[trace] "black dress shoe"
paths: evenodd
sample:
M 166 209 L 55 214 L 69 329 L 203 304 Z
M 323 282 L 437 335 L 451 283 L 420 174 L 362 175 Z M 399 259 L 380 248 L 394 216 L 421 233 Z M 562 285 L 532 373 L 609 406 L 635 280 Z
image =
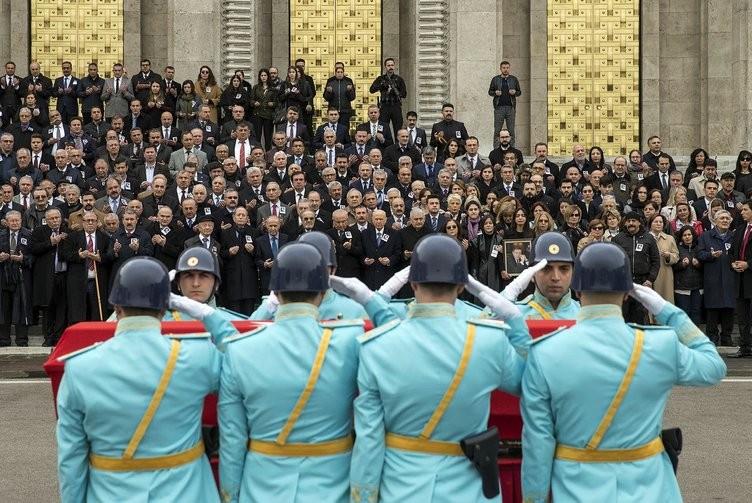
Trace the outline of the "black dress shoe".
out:
M 45 340 L 42 344 L 43 347 L 54 347 L 56 342 L 50 341 Z
M 730 358 L 743 358 L 752 357 L 752 351 L 748 348 L 741 348 L 735 353 L 727 355 Z
M 729 347 L 733 347 L 734 345 L 732 340 L 730 339 L 722 339 L 720 345 L 720 346 Z

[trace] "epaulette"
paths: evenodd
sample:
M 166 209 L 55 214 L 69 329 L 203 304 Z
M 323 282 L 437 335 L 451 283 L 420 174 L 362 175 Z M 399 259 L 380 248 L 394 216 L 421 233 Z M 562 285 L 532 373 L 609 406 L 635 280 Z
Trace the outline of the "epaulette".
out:
M 208 332 L 199 332 L 197 333 L 173 333 L 165 334 L 166 337 L 173 339 L 203 339 L 210 338 L 211 334 Z
M 359 342 L 362 344 L 374 339 L 398 326 L 403 320 L 396 319 L 389 322 L 374 329 L 369 331 L 358 337 Z
M 364 320 L 360 319 L 352 319 L 348 320 L 340 319 L 335 320 L 320 320 L 319 325 L 324 328 L 337 328 L 359 326 L 364 326 Z
M 231 316 L 235 320 L 248 320 L 248 316 L 242 314 L 225 308 L 223 307 L 217 307 L 216 309 Z
M 531 344 L 536 344 L 551 337 L 552 336 L 561 332 L 566 329 L 571 327 L 569 327 L 563 326 L 551 332 L 540 337 L 535 338 L 531 342 Z
M 103 343 L 102 341 L 95 343 L 91 345 L 64 355 L 57 358 L 57 362 L 61 362 L 89 351 L 95 348 Z
M 626 323 L 633 328 L 642 330 L 661 329 L 670 329 L 672 328 L 664 325 L 642 325 L 629 322 L 631 323 Z
M 247 332 L 241 333 L 225 338 L 221 343 L 225 344 L 239 340 L 258 333 L 266 329 L 269 325 L 264 325 L 252 330 Z
M 504 329 L 506 330 L 510 328 L 503 320 L 491 319 L 489 318 L 475 317 L 473 318 L 468 318 L 466 321 L 471 324 L 481 326 L 483 326 L 500 329 Z

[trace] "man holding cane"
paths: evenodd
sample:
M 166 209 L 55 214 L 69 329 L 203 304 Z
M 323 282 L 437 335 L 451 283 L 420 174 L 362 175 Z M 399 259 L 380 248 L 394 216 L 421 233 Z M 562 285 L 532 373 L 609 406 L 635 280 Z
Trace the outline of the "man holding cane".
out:
M 16 336 L 16 345 L 20 347 L 28 347 L 28 327 L 31 316 L 31 276 L 30 272 L 31 262 L 31 255 L 29 248 L 31 232 L 21 226 L 21 213 L 17 211 L 9 211 L 5 217 L 8 228 L 0 234 L 0 283 L 2 287 L 0 291 L 0 347 L 10 346 L 11 342 L 10 333 L 11 323 L 15 324 Z

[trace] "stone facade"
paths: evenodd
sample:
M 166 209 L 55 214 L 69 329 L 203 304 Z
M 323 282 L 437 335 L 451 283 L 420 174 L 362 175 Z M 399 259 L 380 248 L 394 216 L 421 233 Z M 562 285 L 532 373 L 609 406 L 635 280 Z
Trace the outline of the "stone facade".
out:
M 749 148 L 749 132 L 752 126 L 752 69 L 749 64 L 752 23 L 752 0 L 688 0 L 680 2 L 641 0 L 641 121 L 642 149 L 649 135 L 660 134 L 666 151 L 684 157 L 697 146 L 704 146 L 712 155 L 734 156 L 740 148 Z M 546 74 L 547 38 L 545 21 L 547 0 L 448 0 L 446 31 L 441 42 L 446 49 L 446 100 L 456 104 L 457 116 L 481 141 L 481 151 L 492 148 L 492 110 L 487 88 L 502 59 L 510 60 L 512 73 L 520 79 L 524 94 L 517 100 L 517 146 L 529 155 L 533 144 L 546 138 L 547 79 Z M 218 76 L 223 62 L 222 11 L 224 1 L 214 0 L 124 0 L 125 43 L 124 64 L 134 72 L 142 56 L 151 59 L 154 69 L 160 73 L 167 63 L 175 66 L 178 79 L 195 79 L 199 65 L 209 64 Z M 418 59 L 422 43 L 417 13 L 426 0 L 411 1 L 383 0 L 383 55 L 396 58 L 398 71 L 406 80 L 409 88 L 404 110 L 419 108 L 416 96 L 427 78 L 419 72 Z M 284 69 L 289 61 L 289 3 L 284 1 L 246 0 L 253 11 L 248 20 L 255 35 L 248 41 L 256 67 L 269 63 Z M 29 59 L 29 0 L 0 0 L 0 60 L 15 60 L 20 75 L 25 75 Z M 430 127 L 440 111 L 422 110 L 420 125 Z M 258 68 L 251 68 L 248 80 L 255 81 Z

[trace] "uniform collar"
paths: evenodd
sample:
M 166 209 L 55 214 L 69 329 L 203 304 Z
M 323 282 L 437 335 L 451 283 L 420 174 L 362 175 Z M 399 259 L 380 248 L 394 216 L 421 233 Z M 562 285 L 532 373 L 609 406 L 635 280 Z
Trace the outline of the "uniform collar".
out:
M 275 316 L 275 320 L 303 317 L 309 317 L 314 319 L 318 319 L 319 312 L 317 307 L 311 304 L 305 303 L 292 303 L 290 304 L 280 305 Z
M 142 331 L 154 331 L 161 334 L 161 322 L 159 319 L 149 316 L 131 316 L 119 320 L 115 332 L 115 336 L 127 334 L 131 332 Z
M 597 305 L 583 306 L 579 312 L 577 318 L 578 321 L 589 319 L 604 318 L 618 318 L 623 319 L 622 311 L 621 307 L 613 304 L 601 304 Z
M 407 314 L 407 318 L 436 317 L 444 316 L 451 317 L 455 317 L 455 310 L 454 305 L 445 303 L 428 303 L 420 304 L 416 303 L 411 306 Z
M 533 300 L 538 304 L 545 309 L 549 309 L 553 311 L 567 307 L 572 302 L 571 295 L 571 290 L 568 290 L 565 295 L 561 298 L 557 309 L 554 309 L 552 305 L 548 299 L 536 288 L 533 295 Z

